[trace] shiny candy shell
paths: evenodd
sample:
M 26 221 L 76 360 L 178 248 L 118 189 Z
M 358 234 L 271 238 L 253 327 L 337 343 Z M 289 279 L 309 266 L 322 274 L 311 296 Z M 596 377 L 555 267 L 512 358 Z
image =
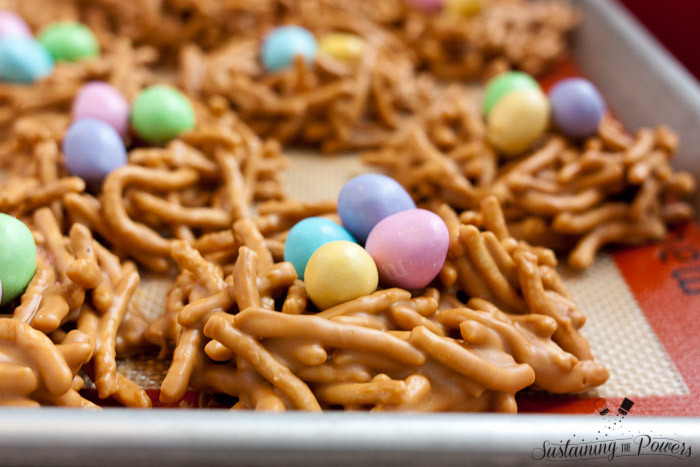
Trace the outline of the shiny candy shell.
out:
M 427 286 L 439 273 L 444 263 L 449 245 L 449 234 L 446 224 L 438 215 L 424 209 L 414 209 L 397 213 L 384 219 L 375 226 L 367 239 L 366 248 L 376 263 L 382 285 L 389 287 L 399 287 L 407 289 L 417 289 Z
M 296 56 L 301 56 L 308 62 L 314 62 L 318 51 L 318 45 L 314 36 L 307 29 L 297 26 L 281 26 L 271 31 L 265 38 L 262 45 L 261 56 L 262 62 L 265 68 L 269 71 L 275 71 L 291 66 Z
M 595 134 L 606 108 L 604 99 L 594 85 L 587 80 L 580 78 L 570 78 L 559 82 L 549 91 L 549 97 L 552 109 L 553 122 L 568 136 L 574 138 L 584 138 Z
M 56 61 L 62 61 L 73 62 L 97 56 L 99 52 L 99 47 L 96 39 L 91 30 L 86 26 L 80 23 L 74 22 L 58 22 L 50 25 L 43 30 L 39 36 L 39 40 L 50 53 Z
M 304 280 L 304 272 L 309 259 L 316 250 L 323 245 L 332 241 L 341 240 L 356 242 L 350 233 L 341 226 L 330 220 L 318 217 L 312 217 L 303 220 L 294 225 L 288 234 L 285 241 L 284 260 L 292 263 L 300 279 Z
M 508 94 L 516 91 L 533 89 L 540 90 L 540 86 L 532 76 L 522 72 L 514 71 L 512 72 L 506 72 L 499 75 L 489 81 L 484 92 L 483 105 L 483 114 L 488 117 L 488 116 L 499 101 Z
M 0 11 L 0 38 L 9 37 L 31 37 L 32 33 L 29 27 L 21 17 L 15 13 L 10 11 Z
M 126 150 L 122 139 L 113 127 L 103 121 L 91 118 L 84 118 L 74 122 L 68 129 L 63 142 L 63 151 L 65 155 L 66 165 L 71 173 L 82 178 L 94 188 L 112 171 L 126 164 L 127 160 Z
M 510 156 L 525 152 L 538 139 L 542 136 L 549 123 L 549 103 L 546 96 L 540 89 L 525 89 L 508 94 L 499 101 L 487 118 L 487 134 L 489 141 L 502 153 Z
M 446 0 L 407 0 L 409 5 L 415 9 L 427 12 L 436 12 L 440 10 L 444 7 Z
M 48 51 L 40 44 L 31 37 L 6 37 L 0 40 L 0 79 L 5 82 L 30 84 L 50 74 L 53 70 L 54 65 L 53 60 Z
M 2 292 L 0 304 L 3 305 L 17 298 L 27 286 L 33 276 L 36 269 L 36 246 L 32 234 L 25 224 L 16 218 L 0 212 L 0 281 L 2 285 Z
M 74 120 L 78 120 L 82 118 L 94 118 L 103 121 L 113 127 L 121 136 L 125 136 L 128 130 L 129 120 L 129 104 L 122 94 L 113 86 L 104 82 L 91 82 L 84 85 L 80 90 L 73 101 L 72 114 Z
M 356 243 L 341 240 L 327 243 L 317 249 L 308 261 L 305 271 L 305 285 L 308 296 L 317 307 L 322 310 L 353 299 L 373 293 L 376 289 L 378 284 L 378 275 L 377 268 L 369 253 Z
M 337 204 L 337 211 L 343 225 L 359 242 L 364 243 L 373 227 L 380 221 L 386 217 L 401 211 L 415 208 L 415 204 L 411 197 L 399 183 L 387 176 L 376 174 L 365 174 L 356 177 L 347 182 L 342 188 L 339 194 Z
M 320 53 L 330 56 L 338 60 L 349 62 L 357 61 L 364 54 L 365 43 L 364 39 L 354 34 L 340 33 L 330 33 L 323 37 L 319 44 L 319 49 Z
M 137 134 L 146 141 L 153 144 L 163 144 L 175 138 L 183 132 L 195 127 L 195 115 L 191 103 L 182 93 L 171 87 L 162 85 L 154 85 L 141 92 L 132 104 L 131 122 Z
M 467 17 L 476 15 L 481 11 L 483 7 L 486 0 L 447 0 L 445 7 L 445 11 L 454 14 Z

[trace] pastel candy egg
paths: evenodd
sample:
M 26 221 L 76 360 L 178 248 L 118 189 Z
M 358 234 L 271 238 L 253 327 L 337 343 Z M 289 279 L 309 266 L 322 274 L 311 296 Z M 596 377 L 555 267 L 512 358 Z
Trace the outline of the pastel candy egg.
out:
M 191 103 L 182 93 L 171 87 L 160 85 L 154 85 L 141 92 L 132 105 L 131 122 L 137 134 L 146 141 L 153 144 L 164 144 L 184 132 L 195 127 L 195 115 Z
M 415 9 L 427 12 L 435 12 L 441 10 L 445 4 L 445 0 L 408 0 L 408 4 Z
M 43 30 L 39 36 L 39 40 L 50 53 L 56 61 L 62 61 L 73 62 L 97 56 L 99 52 L 99 47 L 96 39 L 91 30 L 86 26 L 80 23 L 74 22 L 58 22 L 50 25 Z
M 366 249 L 376 263 L 382 284 L 388 287 L 394 286 L 408 289 L 418 289 L 426 286 L 438 275 L 445 261 L 449 243 L 449 235 L 447 227 L 442 219 L 432 212 L 421 209 L 412 209 L 395 214 L 384 219 L 377 224 L 369 235 L 366 245 Z
M 15 13 L 10 11 L 0 11 L 0 38 L 9 37 L 31 37 L 32 33 L 29 27 L 21 17 Z
M 120 92 L 114 87 L 107 83 L 101 82 L 92 82 L 84 85 L 80 90 L 73 101 L 72 114 L 74 120 L 78 120 L 82 118 L 94 118 L 103 121 L 113 127 L 121 136 L 125 136 L 127 132 L 129 123 L 129 104 Z
M 549 103 L 545 94 L 540 89 L 527 89 L 509 93 L 500 100 L 490 113 L 487 119 L 487 138 L 502 154 L 510 156 L 524 152 L 538 139 L 542 136 L 549 123 Z
M 373 227 L 380 221 L 386 217 L 401 211 L 415 208 L 415 204 L 411 197 L 399 183 L 387 176 L 376 174 L 365 174 L 356 177 L 347 182 L 340 191 L 337 203 L 337 210 L 343 225 L 359 242 L 364 243 Z
M 75 121 L 69 128 L 63 142 L 63 151 L 65 155 L 66 165 L 71 173 L 82 178 L 92 187 L 97 187 L 110 172 L 126 164 L 127 160 L 126 150 L 122 139 L 113 127 L 103 121 L 91 118 L 86 118 Z
M 574 138 L 584 138 L 595 134 L 606 108 L 604 99 L 593 84 L 587 80 L 580 78 L 570 78 L 559 82 L 549 91 L 549 97 L 552 108 L 552 116 L 555 123 L 567 136 Z
M 318 217 L 312 217 L 303 220 L 294 225 L 286 237 L 284 253 L 284 260 L 292 263 L 300 279 L 304 279 L 304 272 L 309 259 L 316 250 L 323 245 L 330 242 L 340 240 L 355 242 L 355 240 L 350 233 L 341 226 L 330 220 Z
M 307 29 L 297 26 L 283 26 L 275 29 L 270 32 L 263 41 L 261 55 L 262 63 L 268 71 L 275 71 L 291 66 L 296 56 L 301 56 L 308 62 L 313 62 L 317 56 L 318 45 L 314 36 Z
M 378 284 L 378 275 L 377 268 L 371 256 L 358 244 L 348 241 L 339 240 L 327 243 L 318 248 L 309 259 L 304 273 L 306 290 L 309 297 L 318 308 L 323 310 L 344 302 L 373 293 L 376 289 Z
M 4 305 L 18 297 L 26 287 L 32 278 L 36 268 L 36 246 L 32 234 L 25 224 L 16 218 L 0 212 L 0 281 L 2 285 L 2 291 L 0 305 Z
M 506 95 L 512 92 L 523 90 L 534 89 L 539 90 L 540 86 L 532 76 L 522 72 L 515 71 L 513 72 L 506 72 L 499 75 L 489 81 L 485 89 L 483 100 L 483 110 L 484 116 L 488 116 L 498 102 Z
M 54 65 L 53 60 L 47 50 L 31 37 L 22 37 L 12 36 L 0 39 L 0 79 L 6 82 L 30 84 L 48 75 L 52 72 Z
M 485 0 L 447 0 L 445 8 L 446 11 L 453 14 L 469 17 L 477 14 L 481 11 L 484 5 Z
M 338 60 L 349 62 L 353 62 L 358 60 L 363 55 L 365 46 L 365 41 L 357 35 L 344 33 L 330 33 L 323 37 L 319 44 L 319 49 L 320 53 L 330 56 Z

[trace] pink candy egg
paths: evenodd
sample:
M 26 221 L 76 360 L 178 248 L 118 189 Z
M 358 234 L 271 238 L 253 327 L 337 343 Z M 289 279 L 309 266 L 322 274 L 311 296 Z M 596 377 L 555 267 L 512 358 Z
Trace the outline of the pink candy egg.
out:
M 113 127 L 122 137 L 126 135 L 129 125 L 129 114 L 130 110 L 129 103 L 115 87 L 103 82 L 91 82 L 83 86 L 74 99 L 72 111 L 73 119 L 78 120 L 84 118 L 94 118 L 102 121 Z
M 408 4 L 413 8 L 427 12 L 436 12 L 440 10 L 444 7 L 446 0 L 408 0 Z
M 32 32 L 28 26 L 20 16 L 13 12 L 9 11 L 0 11 L 0 38 L 9 37 L 32 37 Z
M 449 235 L 447 227 L 442 219 L 432 212 L 421 209 L 411 209 L 394 214 L 381 220 L 370 232 L 365 247 L 376 263 L 381 283 L 386 286 L 393 286 L 409 289 L 418 289 L 426 286 L 437 276 L 445 261 L 449 243 Z

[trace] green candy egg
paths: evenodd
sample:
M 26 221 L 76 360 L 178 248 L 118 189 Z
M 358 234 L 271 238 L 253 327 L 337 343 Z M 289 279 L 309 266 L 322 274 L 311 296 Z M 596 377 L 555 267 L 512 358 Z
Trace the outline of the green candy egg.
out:
M 148 88 L 141 92 L 132 105 L 131 122 L 133 127 L 138 135 L 149 143 L 161 145 L 176 137 L 183 132 L 192 129 L 195 125 L 195 115 L 191 103 L 182 93 L 168 86 L 158 85 Z
M 91 30 L 84 25 L 76 22 L 58 22 L 50 25 L 42 31 L 39 37 L 39 41 L 49 52 L 56 61 L 62 61 L 73 62 L 97 56 L 99 52 L 99 47 L 96 39 Z
M 36 267 L 36 246 L 32 234 L 26 225 L 19 220 L 6 214 L 0 213 L 0 281 L 2 285 L 2 294 L 0 305 L 3 305 L 13 300 L 21 294 L 33 277 Z
M 483 114 L 488 117 L 494 107 L 505 95 L 515 91 L 534 89 L 540 90 L 540 87 L 536 80 L 526 73 L 515 71 L 500 74 L 489 82 L 485 90 L 483 102 Z

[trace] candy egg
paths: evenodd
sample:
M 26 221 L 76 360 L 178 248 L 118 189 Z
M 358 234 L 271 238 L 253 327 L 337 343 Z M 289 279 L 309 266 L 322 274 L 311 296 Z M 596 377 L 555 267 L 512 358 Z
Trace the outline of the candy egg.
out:
M 441 10 L 445 4 L 445 0 L 408 0 L 408 4 L 413 8 L 427 12 L 435 12 Z
M 540 138 L 548 126 L 549 118 L 549 103 L 545 94 L 540 89 L 527 89 L 509 93 L 500 100 L 492 110 L 487 119 L 487 136 L 490 142 L 502 153 L 506 155 L 515 155 L 528 149 L 536 140 Z
M 101 82 L 92 82 L 84 85 L 80 90 L 74 99 L 72 109 L 72 115 L 74 120 L 78 120 L 82 118 L 94 118 L 103 121 L 111 126 L 122 136 L 126 135 L 128 129 L 129 119 L 129 103 L 116 88 L 107 83 Z
M 0 281 L 2 285 L 2 293 L 0 301 L 0 305 L 4 305 L 18 297 L 27 286 L 34 274 L 36 267 L 36 247 L 33 236 L 27 226 L 19 220 L 4 213 L 0 213 Z
M 88 27 L 80 23 L 74 22 L 58 22 L 50 25 L 41 32 L 39 36 L 39 40 L 50 53 L 56 61 L 62 61 L 73 62 L 97 56 L 99 52 L 99 47 L 97 41 L 92 32 Z
M 291 66 L 296 56 L 300 55 L 308 62 L 313 62 L 316 58 L 318 46 L 315 37 L 307 29 L 297 26 L 282 26 L 271 31 L 265 38 L 262 45 L 261 57 L 263 64 L 268 71 L 275 71 Z
M 319 44 L 319 49 L 320 53 L 330 56 L 338 60 L 349 62 L 353 62 L 358 60 L 363 55 L 365 46 L 365 41 L 357 35 L 344 33 L 330 33 L 323 37 Z
M 318 248 L 327 243 L 338 240 L 342 240 L 356 242 L 350 233 L 341 226 L 330 220 L 318 217 L 312 217 L 303 220 L 294 225 L 290 230 L 285 241 L 284 256 L 284 260 L 292 263 L 300 279 L 304 280 L 304 272 L 309 259 Z
M 126 164 L 127 160 L 126 150 L 122 139 L 113 127 L 103 121 L 91 118 L 85 118 L 76 121 L 69 127 L 63 142 L 63 151 L 65 155 L 66 165 L 71 173 L 82 178 L 94 188 L 112 171 Z
M 366 249 L 376 263 L 382 284 L 389 287 L 393 286 L 409 289 L 418 289 L 426 286 L 438 275 L 445 261 L 449 243 L 449 233 L 444 221 L 437 215 L 424 209 L 413 209 L 394 214 L 380 221 L 372 230 L 367 240 Z
M 481 11 L 484 5 L 485 0 L 447 0 L 445 7 L 446 11 L 453 14 L 469 17 L 477 14 Z
M 306 290 L 309 297 L 318 308 L 323 310 L 338 304 L 373 293 L 377 289 L 378 279 L 377 267 L 369 254 L 358 244 L 348 241 L 339 240 L 327 243 L 318 248 L 309 259 L 304 273 Z
M 506 95 L 515 91 L 534 89 L 539 90 L 540 86 L 534 78 L 526 73 L 514 71 L 515 72 L 506 72 L 499 75 L 489 81 L 484 91 L 483 104 L 483 110 L 484 116 L 488 116 L 497 103 Z
M 552 108 L 552 116 L 555 123 L 567 136 L 574 138 L 584 138 L 595 134 L 606 107 L 604 99 L 593 84 L 587 80 L 580 78 L 570 78 L 559 82 L 549 91 L 549 97 Z
M 376 174 L 365 174 L 356 177 L 347 182 L 340 191 L 337 203 L 337 210 L 343 225 L 359 242 L 364 243 L 373 227 L 380 221 L 386 217 L 401 211 L 415 208 L 415 204 L 411 197 L 399 183 L 387 176 Z
M 50 74 L 54 68 L 53 60 L 47 50 L 31 37 L 6 37 L 0 40 L 0 79 L 6 82 L 27 84 L 32 83 Z
M 171 87 L 160 85 L 154 85 L 141 92 L 132 105 L 131 122 L 138 135 L 145 140 L 153 144 L 164 144 L 184 132 L 195 127 L 195 115 L 191 103 L 182 93 Z
M 9 37 L 31 37 L 32 33 L 29 27 L 21 17 L 15 13 L 10 11 L 0 11 L 0 38 Z

